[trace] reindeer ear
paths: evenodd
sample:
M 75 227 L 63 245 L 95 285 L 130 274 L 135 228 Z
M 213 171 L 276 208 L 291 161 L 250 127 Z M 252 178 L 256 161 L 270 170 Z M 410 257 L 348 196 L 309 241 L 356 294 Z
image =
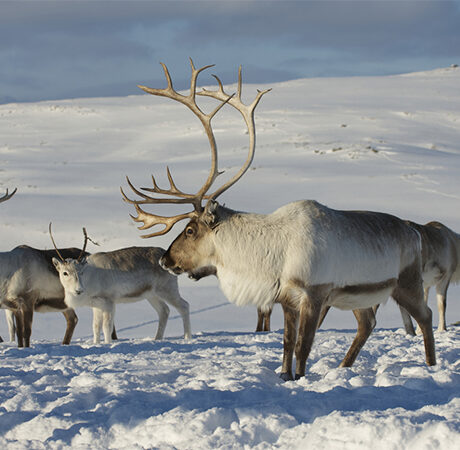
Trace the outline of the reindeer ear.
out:
M 213 200 L 209 200 L 206 205 L 203 213 L 201 217 L 201 220 L 207 225 L 211 227 L 215 226 L 219 221 L 218 211 L 219 203 Z
M 52 259 L 52 263 L 58 271 L 61 263 L 57 258 L 53 257 Z

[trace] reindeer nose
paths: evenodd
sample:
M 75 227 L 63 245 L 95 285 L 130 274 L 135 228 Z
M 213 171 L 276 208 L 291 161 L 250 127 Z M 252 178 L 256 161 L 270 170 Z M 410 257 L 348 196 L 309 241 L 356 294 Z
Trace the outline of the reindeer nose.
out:
M 81 290 L 77 289 L 75 292 L 76 295 L 79 295 L 83 292 Z

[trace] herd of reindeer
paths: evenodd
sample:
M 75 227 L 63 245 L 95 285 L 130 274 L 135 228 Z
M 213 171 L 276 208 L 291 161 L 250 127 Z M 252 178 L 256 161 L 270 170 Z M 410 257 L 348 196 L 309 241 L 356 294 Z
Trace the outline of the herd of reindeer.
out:
M 140 86 L 147 93 L 172 99 L 188 107 L 202 124 L 211 149 L 211 169 L 202 187 L 195 193 L 186 193 L 178 188 L 168 168 L 169 189 L 161 188 L 152 175 L 152 187 L 137 189 L 127 177 L 127 183 L 138 199 L 132 199 L 121 189 L 123 199 L 135 207 L 137 215 L 132 217 L 141 230 L 159 226 L 156 231 L 141 237 L 150 238 L 168 233 L 177 221 L 190 219 L 185 228 L 166 250 L 156 247 L 134 247 L 90 254 L 85 251 L 88 237 L 84 228 L 84 248 L 58 248 L 49 229 L 54 250 L 38 250 L 24 245 L 0 254 L 0 307 L 6 310 L 10 339 L 17 339 L 19 347 L 30 346 L 33 312 L 62 311 L 68 323 L 62 344 L 69 344 L 77 321 L 74 309 L 84 306 L 93 308 L 93 340 L 100 343 L 101 326 L 106 344 L 116 337 L 114 318 L 116 304 L 148 300 L 160 317 L 155 339 L 163 338 L 171 304 L 182 316 L 185 338 L 191 338 L 189 305 L 179 294 L 177 276 L 185 272 L 193 280 L 215 275 L 228 300 L 238 305 L 253 304 L 258 310 L 257 331 L 269 331 L 271 313 L 274 303 L 281 303 L 284 315 L 284 351 L 280 377 L 285 381 L 304 377 L 306 364 L 316 332 L 331 306 L 352 311 L 357 321 L 357 333 L 340 367 L 350 367 L 375 326 L 377 307 L 391 297 L 399 304 L 406 332 L 416 334 L 410 316 L 417 322 L 417 331 L 423 335 L 426 363 L 434 366 L 436 362 L 431 310 L 427 305 L 429 287 L 436 286 L 439 315 L 438 331 L 446 331 L 446 295 L 449 283 L 460 281 L 460 235 L 438 222 L 421 225 L 381 212 L 333 210 L 313 200 L 291 202 L 268 215 L 240 212 L 219 204 L 216 199 L 238 181 L 250 167 L 254 156 L 256 142 L 254 112 L 260 100 L 271 89 L 259 91 L 252 103 L 244 104 L 241 98 L 242 90 L 241 67 L 235 94 L 227 94 L 220 79 L 216 75 L 217 89 L 197 89 L 197 76 L 211 65 L 196 69 L 190 58 L 191 77 L 189 94 L 182 94 L 175 90 L 167 67 L 162 62 L 167 88 L 157 89 Z M 213 192 L 209 190 L 219 175 L 217 147 L 211 123 L 215 115 L 228 104 L 242 115 L 248 131 L 249 142 L 247 159 L 235 175 Z M 147 212 L 142 205 L 189 204 L 192 210 L 173 216 L 162 216 Z M 217 100 L 217 107 L 206 114 L 197 103 L 197 95 Z M 7 191 L 0 202 L 8 200 L 15 194 Z M 292 372 L 294 354 L 296 362 Z

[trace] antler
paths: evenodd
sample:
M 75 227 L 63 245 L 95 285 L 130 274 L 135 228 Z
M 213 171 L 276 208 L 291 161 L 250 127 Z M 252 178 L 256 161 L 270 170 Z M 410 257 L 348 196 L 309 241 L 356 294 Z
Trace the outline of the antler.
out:
M 260 100 L 263 95 L 272 89 L 262 90 L 264 91 L 258 90 L 258 94 L 252 103 L 246 106 L 241 100 L 242 86 L 242 78 L 241 74 L 242 70 L 240 65 L 238 72 L 238 81 L 237 94 L 229 95 L 224 92 L 223 85 L 220 79 L 215 75 L 212 76 L 217 80 L 219 86 L 219 90 L 215 91 L 211 91 L 204 88 L 198 94 L 198 95 L 211 97 L 218 100 L 228 103 L 241 113 L 247 125 L 249 136 L 249 145 L 248 156 L 246 161 L 237 174 L 213 193 L 206 196 L 206 198 L 215 199 L 239 180 L 249 168 L 254 157 L 256 141 L 254 115 L 254 111 Z
M 86 250 L 87 242 L 89 241 L 93 243 L 94 245 L 99 246 L 99 244 L 90 238 L 88 235 L 85 227 L 83 227 L 82 230 L 83 230 L 84 238 L 84 245 L 81 251 L 79 257 L 78 255 L 77 261 L 80 261 L 82 257 L 83 257 Z
M 82 249 L 76 261 L 80 261 L 82 257 L 83 257 L 86 250 L 87 242 L 90 241 L 94 244 L 98 246 L 99 246 L 99 244 L 88 237 L 87 232 L 85 227 L 83 227 L 84 240 L 84 244 Z M 49 228 L 49 232 L 52 242 L 57 254 L 63 263 L 65 260 L 59 251 L 54 240 L 51 229 L 52 224 L 50 221 Z
M 214 66 L 210 65 L 197 69 L 190 57 L 190 63 L 192 72 L 189 95 L 183 95 L 174 90 L 170 74 L 165 64 L 161 63 L 167 82 L 167 87 L 163 89 L 154 89 L 143 86 L 137 86 L 148 93 L 173 99 L 187 106 L 200 120 L 205 130 L 211 149 L 211 166 L 209 174 L 205 182 L 196 194 L 187 194 L 176 187 L 168 167 L 167 174 L 171 189 L 161 189 L 152 175 L 153 188 L 140 188 L 144 191 L 170 196 L 167 198 L 159 198 L 148 195 L 135 188 L 127 177 L 128 186 L 143 200 L 130 200 L 121 189 L 122 195 L 125 201 L 134 205 L 138 214 L 137 217 L 131 216 L 135 222 L 143 222 L 139 229 L 143 230 L 158 225 L 164 225 L 164 229 L 141 237 L 146 238 L 162 235 L 168 232 L 176 222 L 188 218 L 197 217 L 203 210 L 202 199 L 215 198 L 230 187 L 245 173 L 252 161 L 255 147 L 255 130 L 253 112 L 263 94 L 269 91 L 260 91 L 252 104 L 247 106 L 241 102 L 241 69 L 240 67 L 237 97 L 225 93 L 220 79 L 214 76 L 219 84 L 219 90 L 196 92 L 196 83 L 198 75 L 204 70 Z M 250 146 L 248 158 L 245 164 L 238 173 L 228 182 L 211 195 L 205 195 L 217 177 L 222 172 L 218 172 L 218 160 L 217 147 L 211 124 L 211 120 L 226 103 L 230 103 L 234 107 L 242 114 L 248 127 L 250 139 Z M 180 204 L 190 203 L 194 206 L 194 210 L 187 213 L 170 217 L 156 215 L 145 212 L 139 205 L 157 203 Z M 196 103 L 196 95 L 210 96 L 221 102 L 212 112 L 205 114 Z
M 63 262 L 66 260 L 62 257 L 62 256 L 57 247 L 53 237 L 51 227 L 52 229 L 52 224 L 50 221 L 49 226 L 49 231 L 50 237 L 56 252 L 62 263 Z
M 8 200 L 16 193 L 17 189 L 16 187 L 13 192 L 10 194 L 8 194 L 8 189 L 6 189 L 6 194 L 1 197 L 0 198 L 0 203 Z

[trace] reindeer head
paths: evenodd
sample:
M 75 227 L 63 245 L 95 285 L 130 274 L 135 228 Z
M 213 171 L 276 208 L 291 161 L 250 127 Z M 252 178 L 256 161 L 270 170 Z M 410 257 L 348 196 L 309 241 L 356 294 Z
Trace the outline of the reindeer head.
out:
M 99 245 L 88 237 L 86 228 L 83 228 L 84 240 L 84 245 L 79 255 L 76 259 L 70 258 L 64 259 L 55 243 L 51 229 L 51 222 L 49 228 L 50 237 L 58 257 L 59 258 L 53 257 L 52 262 L 59 275 L 60 281 L 65 290 L 66 298 L 66 303 L 70 296 L 71 297 L 77 296 L 83 293 L 84 289 L 80 277 L 87 264 L 85 254 L 87 243 L 90 239 L 95 245 Z
M 215 91 L 203 89 L 196 93 L 196 83 L 198 75 L 204 70 L 213 66 L 205 66 L 197 70 L 190 58 L 192 73 L 190 91 L 188 95 L 183 95 L 174 90 L 169 72 L 166 66 L 161 62 L 166 77 L 168 86 L 164 89 L 154 89 L 142 86 L 138 86 L 149 94 L 170 98 L 185 105 L 198 117 L 202 124 L 209 141 L 211 152 L 211 168 L 208 176 L 202 187 L 194 194 L 188 194 L 178 189 L 167 167 L 167 173 L 170 189 L 161 189 L 152 175 L 153 187 L 137 190 L 127 177 L 128 186 L 141 198 L 133 201 L 121 190 L 124 200 L 134 205 L 137 212 L 137 217 L 131 216 L 134 221 L 144 223 L 138 228 L 144 230 L 161 224 L 165 227 L 161 230 L 141 237 L 148 238 L 165 234 L 179 221 L 185 219 L 191 219 L 183 231 L 171 245 L 166 253 L 161 259 L 162 266 L 176 275 L 186 271 L 194 278 L 204 268 L 213 266 L 214 250 L 210 236 L 220 220 L 217 213 L 219 206 L 216 199 L 240 179 L 248 169 L 253 159 L 255 150 L 255 134 L 254 111 L 262 96 L 270 90 L 259 91 L 251 104 L 245 105 L 241 99 L 242 86 L 241 71 L 240 67 L 238 77 L 238 86 L 236 94 L 230 95 L 224 92 L 223 84 L 217 76 L 213 75 L 220 87 Z M 217 146 L 211 125 L 211 121 L 221 108 L 227 103 L 241 113 L 248 129 L 249 141 L 249 147 L 247 159 L 239 171 L 227 182 L 212 193 L 207 193 L 219 174 Z M 149 204 L 166 204 L 192 204 L 194 209 L 190 212 L 170 217 L 161 216 L 149 213 L 143 210 L 140 205 Z M 219 101 L 219 105 L 211 112 L 207 114 L 202 111 L 196 102 L 196 95 L 211 97 Z M 167 197 L 153 197 L 145 192 L 153 192 Z M 208 202 L 203 206 L 204 201 Z

